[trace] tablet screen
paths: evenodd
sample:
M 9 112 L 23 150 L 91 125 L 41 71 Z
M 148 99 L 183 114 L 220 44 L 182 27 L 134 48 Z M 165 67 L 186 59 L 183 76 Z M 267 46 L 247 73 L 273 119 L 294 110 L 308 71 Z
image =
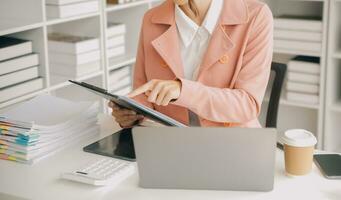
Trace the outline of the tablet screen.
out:
M 135 161 L 135 153 L 131 129 L 123 129 L 119 131 L 102 139 L 83 148 L 85 152 L 93 153 L 105 156 L 122 159 L 124 160 Z

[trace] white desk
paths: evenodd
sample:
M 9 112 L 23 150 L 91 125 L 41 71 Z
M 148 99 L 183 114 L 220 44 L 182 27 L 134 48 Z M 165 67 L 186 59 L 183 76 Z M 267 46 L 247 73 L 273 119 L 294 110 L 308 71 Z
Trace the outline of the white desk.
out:
M 82 141 L 77 144 L 58 153 L 31 166 L 8 161 L 0 160 L 0 200 L 6 200 L 1 193 L 37 200 L 92 200 L 108 199 L 113 200 L 182 200 L 224 200 L 228 199 L 237 200 L 243 199 L 247 200 L 260 199 L 258 200 L 303 199 L 320 199 L 341 200 L 341 180 L 328 180 L 323 177 L 314 165 L 313 171 L 310 175 L 302 177 L 289 177 L 285 175 L 284 170 L 283 152 L 277 151 L 277 163 L 275 175 L 275 183 L 274 190 L 270 192 L 245 192 L 223 191 L 174 190 L 165 190 L 143 189 L 138 187 L 138 174 L 134 175 L 115 188 L 109 186 L 105 187 L 96 187 L 84 184 L 63 180 L 59 178 L 61 173 L 79 167 L 86 160 L 97 155 L 86 153 L 82 151 L 82 147 L 108 135 L 112 133 L 114 129 L 118 130 L 118 127 L 110 127 L 111 122 L 109 118 L 104 118 L 101 120 L 102 128 L 101 134 L 96 138 L 86 141 Z

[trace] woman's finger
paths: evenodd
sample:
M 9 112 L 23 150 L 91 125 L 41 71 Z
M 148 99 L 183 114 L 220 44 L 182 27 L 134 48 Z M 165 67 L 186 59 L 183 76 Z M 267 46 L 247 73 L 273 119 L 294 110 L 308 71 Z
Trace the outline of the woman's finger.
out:
M 131 122 L 129 123 L 137 121 L 139 119 L 137 115 L 125 115 L 127 116 L 122 116 L 118 118 L 116 118 L 116 120 L 118 123 Z
M 152 80 L 147 83 L 141 86 L 133 91 L 127 95 L 130 98 L 137 96 L 146 92 L 149 90 L 151 90 L 155 87 L 154 86 L 158 81 L 156 80 Z
M 122 116 L 129 115 L 136 115 L 136 113 L 137 112 L 126 109 L 123 109 L 115 110 L 113 108 L 112 112 L 112 116 L 115 116 L 113 117 L 118 118 Z
M 164 82 L 158 82 L 154 87 L 151 92 L 149 96 L 148 97 L 148 101 L 152 103 L 155 103 L 158 96 L 163 87 L 168 83 Z
M 176 88 L 175 87 L 171 89 L 170 88 L 167 94 L 163 99 L 161 103 L 162 106 L 167 106 L 174 97 L 173 92 L 172 90 Z
M 109 104 L 112 105 L 110 107 L 114 110 L 116 111 L 121 109 L 117 104 L 111 101 Z
M 120 123 L 119 123 L 122 128 L 125 128 L 130 127 L 134 125 L 138 122 L 138 123 L 142 122 L 142 121 L 144 118 L 144 116 L 140 115 L 139 114 L 136 120 L 128 121 L 124 121 Z
M 150 96 L 151 92 L 150 90 L 149 90 L 145 92 L 145 94 L 148 98 Z
M 162 105 L 162 103 L 165 97 L 169 91 L 171 87 L 170 85 L 166 85 L 164 86 L 163 86 L 160 92 L 157 97 L 156 101 L 154 102 L 158 105 Z
M 135 123 L 135 121 L 131 122 L 123 122 L 119 123 L 118 121 L 119 125 L 123 128 L 128 128 L 134 125 Z
M 125 109 L 121 109 L 117 111 L 116 112 L 117 116 L 134 115 L 136 115 L 136 112 L 131 110 Z

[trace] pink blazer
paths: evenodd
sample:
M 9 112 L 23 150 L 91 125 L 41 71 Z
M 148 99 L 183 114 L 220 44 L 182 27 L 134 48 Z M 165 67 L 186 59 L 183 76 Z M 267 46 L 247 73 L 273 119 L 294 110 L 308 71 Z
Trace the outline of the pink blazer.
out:
M 179 98 L 167 106 L 159 106 L 149 103 L 144 94 L 137 96 L 136 100 L 183 123 L 188 124 L 188 110 L 192 111 L 198 115 L 202 126 L 217 126 L 260 127 L 258 118 L 269 77 L 272 58 L 273 40 L 273 21 L 272 14 L 267 5 L 256 0 L 224 0 L 224 7 L 216 28 L 211 39 L 206 53 L 200 66 L 199 74 L 196 81 L 184 80 L 184 67 L 182 63 L 179 48 L 179 38 L 174 16 L 174 5 L 173 0 L 167 0 L 161 5 L 150 10 L 144 16 L 140 37 L 136 63 L 134 70 L 134 89 L 153 79 L 172 80 L 178 78 L 182 83 L 182 90 Z

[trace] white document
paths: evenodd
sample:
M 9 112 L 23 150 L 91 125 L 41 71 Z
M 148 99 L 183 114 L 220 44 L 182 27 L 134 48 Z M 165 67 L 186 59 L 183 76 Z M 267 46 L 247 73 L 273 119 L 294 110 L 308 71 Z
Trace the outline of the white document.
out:
M 274 48 L 280 50 L 290 50 L 301 51 L 305 51 L 315 53 L 320 53 L 322 50 L 322 43 L 320 42 L 314 42 L 298 41 L 279 39 L 275 39 L 274 42 Z
M 111 37 L 118 35 L 124 35 L 126 32 L 126 25 L 122 23 L 108 22 L 107 32 L 107 36 L 108 38 Z
M 288 81 L 286 87 L 288 91 L 296 92 L 300 92 L 312 94 L 318 94 L 319 92 L 319 85 L 314 84 L 300 83 Z
M 0 102 L 3 102 L 13 98 L 17 97 L 39 90 L 43 88 L 43 79 L 41 78 L 38 78 L 31 80 L 18 84 L 8 87 L 1 89 L 0 90 Z
M 94 61 L 96 62 L 92 62 L 76 66 L 70 66 L 63 64 L 50 63 L 50 72 L 53 74 L 61 76 L 68 77 L 72 79 L 76 79 L 77 78 L 100 70 L 101 65 L 100 61 Z
M 110 48 L 122 45 L 126 44 L 125 43 L 125 36 L 123 35 L 119 35 L 117 36 L 111 37 L 107 39 L 107 48 Z
M 29 67 L 36 66 L 39 64 L 38 54 L 30 54 L 26 55 L 18 57 L 8 60 L 0 62 L 0 75 L 1 75 L 24 69 Z
M 81 2 L 88 1 L 86 0 L 45 0 L 45 3 L 51 5 L 60 5 L 69 4 Z
M 296 16 L 292 17 L 288 16 L 284 16 L 282 17 L 275 17 L 274 20 L 274 28 L 292 30 L 312 31 L 313 32 L 322 32 L 323 25 L 321 20 L 307 19 L 298 19 Z
M 312 74 L 319 75 L 320 73 L 320 64 L 316 63 L 300 61 L 299 61 L 292 60 L 288 62 L 288 71 L 291 72 L 298 72 Z
M 48 43 L 49 51 L 52 52 L 67 53 L 74 54 L 78 54 L 96 50 L 100 49 L 99 48 L 99 39 L 94 37 L 82 36 L 73 35 L 62 33 L 58 33 L 54 32 L 56 33 L 50 33 L 48 36 Z
M 63 53 L 49 52 L 50 60 L 51 63 L 58 64 L 65 64 L 65 65 L 77 67 L 78 65 L 82 65 L 88 63 L 94 62 L 100 60 L 100 51 L 98 50 L 94 50 L 96 51 L 92 51 L 79 54 L 69 54 Z
M 19 135 L 14 134 L 12 138 L 7 136 L 5 137 L 0 137 L 1 143 L 0 148 L 3 154 L 15 157 L 17 162 L 33 163 L 66 147 L 67 145 L 98 133 L 97 117 L 99 104 L 96 102 L 73 102 L 65 99 L 59 98 L 49 95 L 41 95 L 22 103 L 3 113 L 0 113 L 0 117 L 4 117 L 8 120 L 14 120 L 13 124 L 24 123 L 31 124 L 31 128 L 26 130 L 24 128 L 20 134 L 28 136 L 31 134 L 35 134 L 39 136 L 31 140 L 26 144 L 18 143 L 16 139 L 24 137 Z
M 310 94 L 306 94 L 294 92 L 287 92 L 287 100 L 292 101 L 303 103 L 314 104 L 318 104 L 319 102 L 319 96 L 317 95 Z
M 322 42 L 322 34 L 321 32 L 317 32 L 303 31 L 291 30 L 275 29 L 274 32 L 274 38 L 277 39 L 292 40 L 299 41 L 318 42 Z
M 38 70 L 38 66 L 34 67 L 33 67 L 10 73 L 8 74 L 0 75 L 0 89 L 5 87 L 20 83 L 26 81 L 36 78 L 38 78 L 39 75 Z
M 318 84 L 320 83 L 320 77 L 319 75 L 304 73 L 298 72 L 294 72 L 290 71 L 287 73 L 287 77 L 288 81 L 299 82 L 303 83 Z
M 124 54 L 125 52 L 125 46 L 121 45 L 123 46 L 119 46 L 107 49 L 107 57 L 110 58 L 119 56 Z
M 59 98 L 49 95 L 40 95 L 29 101 L 24 102 L 0 115 L 7 118 L 27 122 L 32 122 L 37 125 L 44 127 L 53 126 L 64 123 L 78 116 L 82 113 L 86 111 L 94 103 L 90 102 L 73 102 L 65 99 Z M 45 112 L 38 112 L 43 111 Z
M 58 5 L 46 5 L 46 14 L 48 18 L 63 18 L 75 16 L 88 13 L 97 12 L 99 9 L 99 2 L 100 1 L 96 0 L 94 1 L 90 1 L 80 2 L 72 4 Z

